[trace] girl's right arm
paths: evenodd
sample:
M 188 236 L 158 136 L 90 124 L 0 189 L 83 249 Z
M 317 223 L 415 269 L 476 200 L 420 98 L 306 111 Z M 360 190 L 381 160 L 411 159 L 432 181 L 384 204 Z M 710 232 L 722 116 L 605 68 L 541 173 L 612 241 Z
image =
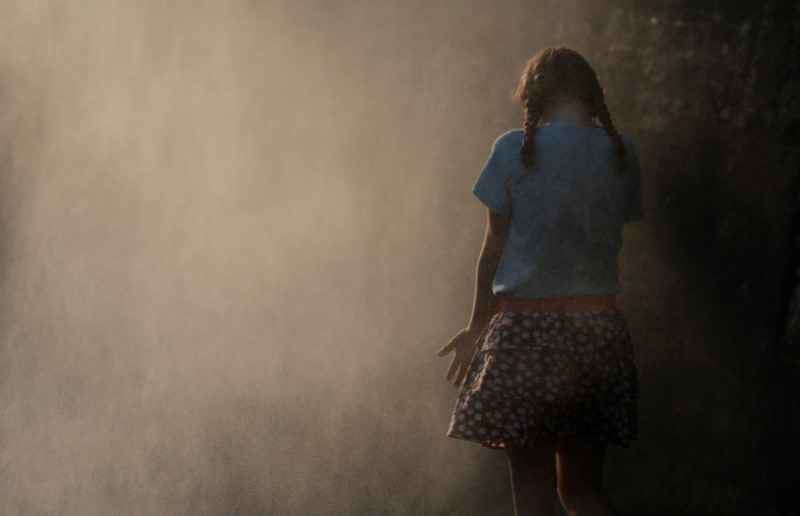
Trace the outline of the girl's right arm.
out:
M 510 217 L 489 211 L 486 234 L 481 253 L 478 261 L 472 314 L 469 324 L 466 328 L 457 334 L 444 346 L 438 352 L 438 356 L 444 356 L 451 352 L 456 351 L 445 378 L 449 382 L 454 376 L 454 384 L 457 388 L 463 381 L 469 364 L 477 348 L 477 340 L 491 320 L 496 299 L 492 291 L 492 285 L 498 265 L 507 241 Z

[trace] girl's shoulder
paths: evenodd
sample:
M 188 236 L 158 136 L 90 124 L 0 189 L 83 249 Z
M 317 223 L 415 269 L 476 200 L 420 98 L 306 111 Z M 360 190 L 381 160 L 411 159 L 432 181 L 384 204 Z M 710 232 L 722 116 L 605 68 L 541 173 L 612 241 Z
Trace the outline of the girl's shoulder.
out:
M 518 128 L 506 131 L 496 138 L 495 143 L 498 144 L 518 144 L 522 142 L 523 136 L 523 130 Z
M 587 127 L 553 123 L 548 123 L 538 127 L 536 133 L 536 140 L 537 146 L 549 147 L 554 145 L 560 147 L 566 142 L 573 142 L 580 145 L 596 143 L 611 144 L 612 140 L 602 127 Z M 502 154 L 509 153 L 514 155 L 518 154 L 523 140 L 523 131 L 520 127 L 506 131 L 499 135 L 495 140 L 492 146 L 492 154 Z M 632 139 L 625 133 L 619 132 L 620 137 L 629 152 L 636 153 Z
M 523 138 L 523 133 L 522 129 L 513 129 L 503 133 L 494 140 L 493 147 L 493 151 L 505 151 L 513 149 L 518 149 L 522 142 Z

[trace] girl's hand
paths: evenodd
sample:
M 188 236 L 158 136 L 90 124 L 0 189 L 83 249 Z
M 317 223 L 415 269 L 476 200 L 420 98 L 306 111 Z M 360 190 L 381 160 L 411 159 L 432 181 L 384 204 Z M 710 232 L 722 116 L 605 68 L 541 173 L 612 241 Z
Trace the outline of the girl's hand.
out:
M 466 375 L 469 364 L 477 348 L 476 340 L 481 336 L 477 333 L 464 329 L 457 334 L 445 345 L 437 352 L 437 356 L 444 356 L 452 351 L 456 351 L 446 375 L 445 378 L 449 383 L 453 377 L 453 382 L 455 387 L 460 387 Z

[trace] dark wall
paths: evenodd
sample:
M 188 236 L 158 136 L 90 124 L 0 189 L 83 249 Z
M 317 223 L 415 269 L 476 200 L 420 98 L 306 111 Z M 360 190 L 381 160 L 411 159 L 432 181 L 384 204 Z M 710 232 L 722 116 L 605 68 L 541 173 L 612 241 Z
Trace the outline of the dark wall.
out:
M 611 108 L 634 134 L 647 172 L 645 181 L 647 221 L 633 236 L 644 244 L 641 259 L 629 257 L 627 307 L 638 340 L 642 387 L 642 440 L 637 451 L 613 465 L 609 476 L 631 514 L 790 514 L 797 510 L 800 472 L 794 431 L 798 428 L 798 380 L 800 351 L 786 323 L 797 309 L 789 303 L 798 273 L 791 252 L 798 236 L 796 223 L 798 167 L 800 163 L 800 94 L 797 2 L 673 3 L 646 2 L 615 10 L 592 28 L 599 42 L 592 59 L 611 70 L 606 83 L 611 92 L 625 90 L 625 98 L 612 95 Z M 638 281 L 652 282 L 648 288 L 638 288 Z

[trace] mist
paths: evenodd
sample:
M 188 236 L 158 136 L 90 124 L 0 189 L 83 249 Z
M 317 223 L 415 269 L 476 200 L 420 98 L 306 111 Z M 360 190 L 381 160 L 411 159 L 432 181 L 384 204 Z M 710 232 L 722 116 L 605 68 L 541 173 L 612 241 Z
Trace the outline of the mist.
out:
M 457 392 L 442 380 L 447 364 L 433 353 L 468 321 L 475 262 L 482 239 L 485 210 L 469 192 L 496 135 L 521 124 L 522 114 L 509 100 L 525 61 L 543 46 L 566 43 L 596 62 L 597 11 L 574 1 L 433 2 L 303 1 L 0 1 L 0 271 L 0 435 L 0 513 L 14 514 L 506 514 L 512 511 L 504 455 L 443 437 Z M 680 369 L 687 355 L 712 371 L 711 381 L 725 382 L 732 372 L 697 348 L 677 359 L 648 333 L 672 324 L 688 340 L 715 330 L 713 316 L 681 327 L 675 310 L 650 294 L 669 285 L 681 290 L 687 268 L 676 258 L 671 234 L 650 236 L 642 225 L 626 230 L 620 304 L 641 340 L 639 368 L 651 378 L 651 397 L 665 395 L 657 386 L 660 367 Z M 644 168 L 659 145 L 652 132 L 670 122 L 640 118 L 624 101 L 635 86 L 600 62 L 597 70 L 609 87 L 609 103 L 620 129 L 640 137 Z M 623 454 L 609 456 L 611 471 L 653 459 Z M 645 178 L 650 200 L 667 187 Z M 700 296 L 677 308 L 688 312 L 708 301 Z M 608 19 L 623 24 L 626 13 L 617 7 Z M 666 211 L 653 201 L 657 229 Z

